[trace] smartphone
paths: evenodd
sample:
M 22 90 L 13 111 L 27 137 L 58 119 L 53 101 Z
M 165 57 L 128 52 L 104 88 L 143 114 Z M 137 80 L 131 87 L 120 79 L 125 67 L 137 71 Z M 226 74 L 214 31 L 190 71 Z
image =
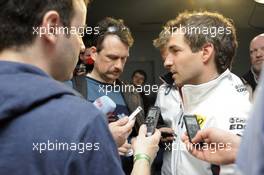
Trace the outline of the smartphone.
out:
M 152 135 L 155 131 L 158 121 L 160 114 L 160 108 L 156 106 L 151 106 L 153 107 L 150 107 L 146 118 L 145 123 L 147 127 L 147 133 L 146 135 L 147 137 Z
M 187 132 L 189 139 L 190 142 L 192 143 L 191 141 L 195 136 L 200 129 L 200 126 L 197 120 L 197 119 L 196 115 L 184 115 L 184 117 L 183 117 Z

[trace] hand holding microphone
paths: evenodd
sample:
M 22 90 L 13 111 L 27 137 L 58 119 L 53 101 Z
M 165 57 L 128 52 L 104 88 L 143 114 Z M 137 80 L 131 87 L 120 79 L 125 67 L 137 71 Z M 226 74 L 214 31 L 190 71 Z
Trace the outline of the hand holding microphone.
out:
M 116 107 L 116 105 L 114 101 L 110 98 L 107 96 L 102 96 L 100 97 L 93 102 L 93 103 L 97 109 L 98 109 L 103 113 L 106 115 L 107 115 L 115 111 Z
M 116 143 L 117 143 L 118 147 L 122 146 L 126 141 L 129 135 L 132 131 L 132 129 L 135 123 L 135 120 L 131 120 L 127 117 L 123 117 L 125 118 L 122 118 L 117 121 L 113 122 L 108 125 L 111 133 Z M 113 112 L 115 111 L 116 107 L 115 101 L 114 103 L 113 100 L 107 96 L 103 96 L 95 100 L 93 104 L 103 113 L 109 116 Z
M 109 128 L 118 146 L 119 147 L 123 145 L 126 141 L 129 135 L 132 131 L 132 129 L 135 123 L 135 120 L 129 120 L 129 118 L 128 117 L 124 117 L 115 122 L 113 122 L 109 124 Z

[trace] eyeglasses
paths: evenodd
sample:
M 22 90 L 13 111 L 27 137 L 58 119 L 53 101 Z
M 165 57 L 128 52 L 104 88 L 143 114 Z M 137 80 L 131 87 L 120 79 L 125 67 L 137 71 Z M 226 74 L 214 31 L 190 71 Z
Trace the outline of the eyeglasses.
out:
M 105 29 L 101 29 L 101 31 L 99 27 L 99 32 L 98 36 L 99 36 L 107 34 L 114 34 L 120 32 L 130 32 L 128 28 L 124 26 L 110 26 Z
M 130 33 L 130 31 L 127 27 L 123 26 L 109 26 L 109 27 L 102 29 L 99 28 L 99 33 L 94 35 L 93 40 L 93 45 L 97 47 L 98 46 L 98 42 L 101 42 L 98 40 L 102 40 L 104 39 L 106 35 L 111 35 L 111 34 L 115 35 L 120 36 L 120 32 L 122 36 L 123 35 L 127 35 L 125 34 Z M 101 48 L 96 48 L 99 50 L 97 50 L 99 53 L 100 49 Z

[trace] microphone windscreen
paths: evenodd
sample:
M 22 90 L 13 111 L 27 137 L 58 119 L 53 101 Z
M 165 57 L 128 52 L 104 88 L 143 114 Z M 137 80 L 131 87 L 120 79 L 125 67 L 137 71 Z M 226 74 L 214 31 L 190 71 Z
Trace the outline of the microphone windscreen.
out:
M 104 96 L 100 97 L 93 102 L 93 103 L 102 113 L 106 114 L 114 112 L 116 108 L 116 104 L 115 103 L 112 99 L 107 96 Z

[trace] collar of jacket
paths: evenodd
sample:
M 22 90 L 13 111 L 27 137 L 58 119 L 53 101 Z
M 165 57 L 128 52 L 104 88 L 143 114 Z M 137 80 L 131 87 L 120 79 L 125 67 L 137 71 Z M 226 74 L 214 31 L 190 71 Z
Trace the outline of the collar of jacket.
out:
M 197 85 L 184 85 L 181 89 L 183 104 L 186 110 L 188 106 L 192 105 L 192 106 L 200 102 L 211 94 L 209 93 L 212 92 L 215 88 L 219 86 L 220 82 L 224 79 L 233 77 L 232 76 L 231 73 L 229 69 L 227 69 L 227 70 L 218 76 L 217 78 L 210 81 L 209 82 Z
M 250 70 L 254 78 L 255 83 L 258 84 L 258 78 L 256 77 L 258 77 L 256 73 L 254 71 L 252 65 Z

